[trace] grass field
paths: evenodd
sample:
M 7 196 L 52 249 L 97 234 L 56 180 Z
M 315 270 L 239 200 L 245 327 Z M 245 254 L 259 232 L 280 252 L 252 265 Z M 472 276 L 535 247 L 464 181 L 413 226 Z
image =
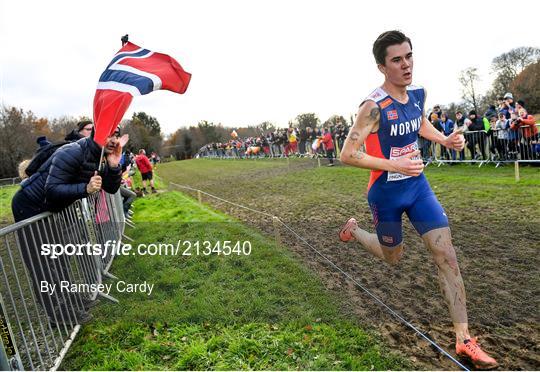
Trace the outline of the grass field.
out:
M 87 370 L 226 369 L 400 369 L 409 367 L 410 363 L 388 351 L 374 333 L 363 331 L 356 322 L 340 313 L 336 296 L 326 291 L 318 278 L 293 258 L 290 252 L 229 217 L 202 206 L 177 192 L 167 192 L 139 199 L 135 205 L 135 221 L 137 228 L 128 233 L 139 243 L 189 241 L 205 240 L 214 242 L 226 240 L 252 242 L 251 255 L 205 255 L 179 256 L 130 256 L 117 258 L 112 268 L 115 275 L 128 282 L 137 283 L 145 280 L 156 284 L 152 294 L 116 294 L 121 304 L 102 304 L 93 311 L 96 320 L 84 327 L 61 368 Z
M 195 187 L 228 200 L 278 216 L 302 235 L 321 252 L 329 257 L 386 302 L 429 334 L 447 350 L 453 350 L 453 338 L 448 317 L 436 280 L 436 269 L 412 226 L 404 219 L 405 256 L 397 267 L 389 267 L 372 257 L 354 244 L 338 243 L 336 234 L 341 224 L 350 216 L 355 216 L 364 228 L 374 231 L 365 193 L 369 171 L 348 167 L 318 168 L 315 161 L 296 159 L 288 162 L 284 160 L 197 160 L 163 164 L 157 172 L 164 180 Z M 538 291 L 540 262 L 538 252 L 540 245 L 538 236 L 540 197 L 540 168 L 520 167 L 521 181 L 515 183 L 513 166 L 502 167 L 465 165 L 436 167 L 431 165 L 424 171 L 450 219 L 454 242 L 466 286 L 470 324 L 474 335 L 479 335 L 486 348 L 492 351 L 506 369 L 539 369 L 540 361 L 537 346 L 540 342 L 540 324 L 537 310 L 540 306 Z M 282 231 L 287 246 L 308 267 L 320 277 L 326 287 L 348 298 L 339 305 L 366 326 L 381 332 L 389 343 L 408 355 L 423 368 L 455 368 L 397 323 L 349 282 L 345 280 L 301 242 Z M 272 236 L 273 228 L 269 221 L 249 212 L 204 196 L 203 201 L 238 218 Z

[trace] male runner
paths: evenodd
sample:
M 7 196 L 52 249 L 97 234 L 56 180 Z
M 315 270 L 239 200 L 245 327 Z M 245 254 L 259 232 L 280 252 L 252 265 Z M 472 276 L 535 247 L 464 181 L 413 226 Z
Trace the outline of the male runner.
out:
M 396 264 L 403 255 L 402 228 L 401 215 L 405 212 L 430 251 L 438 268 L 439 283 L 450 312 L 456 335 L 456 354 L 470 358 L 476 368 L 490 369 L 497 366 L 497 361 L 481 350 L 475 338 L 471 338 L 468 328 L 465 291 L 451 237 L 447 216 L 430 187 L 423 171 L 424 165 L 419 157 L 418 136 L 458 151 L 464 149 L 464 140 L 461 130 L 447 136 L 436 130 L 425 117 L 424 108 L 426 93 L 423 88 L 411 85 L 413 68 L 412 45 L 410 39 L 398 31 L 388 31 L 380 35 L 374 43 L 373 51 L 379 71 L 386 77 L 383 85 L 372 92 L 360 106 L 354 125 L 347 138 L 340 156 L 342 162 L 356 167 L 372 169 L 368 188 L 368 201 L 371 209 L 377 234 L 370 233 L 358 227 L 355 218 L 349 218 L 338 235 L 342 241 L 356 240 L 371 253 L 390 264 Z M 366 151 L 361 150 L 364 143 Z

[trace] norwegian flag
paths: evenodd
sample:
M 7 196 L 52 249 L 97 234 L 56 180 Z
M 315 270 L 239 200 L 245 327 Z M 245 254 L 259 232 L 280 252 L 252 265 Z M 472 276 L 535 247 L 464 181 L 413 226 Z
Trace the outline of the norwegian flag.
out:
M 397 110 L 389 110 L 391 111 L 387 111 L 387 119 L 390 120 L 397 120 L 398 118 Z
M 106 140 L 115 130 L 129 106 L 134 96 L 144 95 L 156 90 L 167 90 L 181 94 L 185 93 L 191 78 L 191 74 L 185 71 L 177 61 L 168 55 L 154 52 L 140 47 L 130 42 L 126 42 L 123 47 L 119 50 L 100 77 L 94 99 L 94 119 L 95 131 L 94 140 L 103 147 Z

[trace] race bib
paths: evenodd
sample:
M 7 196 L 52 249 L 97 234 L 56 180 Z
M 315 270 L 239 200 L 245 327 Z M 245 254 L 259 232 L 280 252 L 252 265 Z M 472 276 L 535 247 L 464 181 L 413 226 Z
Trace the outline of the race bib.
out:
M 416 140 L 415 142 L 410 144 L 403 147 L 391 147 L 390 152 L 390 160 L 395 160 L 415 151 L 418 150 L 418 144 Z M 388 172 L 387 177 L 387 181 L 396 181 L 406 179 L 412 177 L 396 172 Z M 417 157 L 411 158 L 414 160 L 421 159 L 420 156 L 415 156 Z

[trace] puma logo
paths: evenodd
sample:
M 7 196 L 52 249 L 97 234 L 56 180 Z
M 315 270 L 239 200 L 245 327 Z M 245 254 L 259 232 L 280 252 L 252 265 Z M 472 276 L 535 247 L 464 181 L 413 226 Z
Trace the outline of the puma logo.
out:
M 420 102 L 418 101 L 417 103 L 413 103 L 415 104 L 413 105 L 419 109 L 419 111 L 423 111 L 422 110 L 419 105 Z

